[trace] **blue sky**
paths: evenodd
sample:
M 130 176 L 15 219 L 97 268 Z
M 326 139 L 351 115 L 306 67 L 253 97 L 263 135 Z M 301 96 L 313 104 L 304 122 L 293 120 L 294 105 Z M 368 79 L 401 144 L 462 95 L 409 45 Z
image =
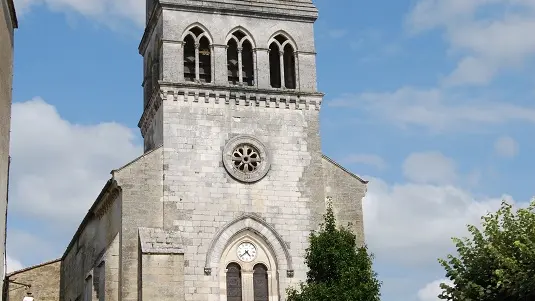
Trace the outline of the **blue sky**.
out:
M 356 173 L 371 181 L 364 205 L 367 240 L 376 257 L 376 269 L 384 283 L 383 301 L 436 301 L 437 282 L 445 277 L 436 259 L 453 250 L 449 237 L 465 235 L 465 224 L 475 224 L 487 210 L 495 210 L 503 198 L 521 205 L 533 197 L 535 110 L 535 40 L 526 38 L 535 30 L 535 3 L 528 0 L 462 0 L 336 1 L 316 0 L 321 15 L 316 24 L 318 79 L 320 90 L 326 94 L 321 114 L 323 151 Z M 142 32 L 143 0 L 16 0 L 21 27 L 16 31 L 12 153 L 13 158 L 8 239 L 9 269 L 30 265 L 61 256 L 77 225 L 109 176 L 109 171 L 134 158 L 142 151 L 137 125 L 142 109 L 141 62 L 137 49 Z

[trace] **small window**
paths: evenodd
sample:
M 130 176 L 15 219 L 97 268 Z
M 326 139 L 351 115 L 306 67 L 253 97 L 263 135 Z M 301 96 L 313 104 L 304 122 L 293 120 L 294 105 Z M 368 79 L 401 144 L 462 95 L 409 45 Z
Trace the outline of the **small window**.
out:
M 105 273 L 105 262 L 103 261 L 98 267 L 98 290 L 97 295 L 98 301 L 105 301 L 106 289 L 105 282 L 106 284 Z
M 87 301 L 92 301 L 93 289 L 92 290 L 93 284 L 93 278 L 92 276 L 88 276 L 85 281 L 85 286 L 84 299 L 82 300 Z

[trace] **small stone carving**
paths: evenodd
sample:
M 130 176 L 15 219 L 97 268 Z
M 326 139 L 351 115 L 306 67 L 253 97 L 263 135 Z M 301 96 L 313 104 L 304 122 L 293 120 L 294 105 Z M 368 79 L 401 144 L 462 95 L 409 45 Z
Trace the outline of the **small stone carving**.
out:
M 250 136 L 243 135 L 231 139 L 226 145 L 223 152 L 223 162 L 226 169 L 232 177 L 242 182 L 247 182 L 249 183 L 258 181 L 266 175 L 270 167 L 270 160 L 266 148 L 257 138 Z

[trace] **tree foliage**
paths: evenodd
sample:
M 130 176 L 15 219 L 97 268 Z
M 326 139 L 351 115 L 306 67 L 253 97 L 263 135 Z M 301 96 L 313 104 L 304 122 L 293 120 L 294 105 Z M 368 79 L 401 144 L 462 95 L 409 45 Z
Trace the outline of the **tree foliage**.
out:
M 520 301 L 535 300 L 535 200 L 526 208 L 521 208 L 515 211 L 512 206 L 504 201 L 500 209 L 483 217 L 481 230 L 474 226 L 467 226 L 472 238 L 453 238 L 459 256 L 448 255 L 446 260 L 442 259 L 438 260 L 446 270 L 446 276 L 452 281 L 452 285 L 441 284 L 442 292 L 439 298 L 444 300 L 463 301 Z
M 288 301 L 379 301 L 381 284 L 376 278 L 376 274 L 372 269 L 372 256 L 368 254 L 366 247 L 358 247 L 355 235 L 347 228 L 341 227 L 337 229 L 331 202 L 330 201 L 322 224 L 318 232 L 312 232 L 309 237 L 310 245 L 306 252 L 305 261 L 309 269 L 306 283 L 301 283 L 299 291 L 293 288 L 288 289 Z

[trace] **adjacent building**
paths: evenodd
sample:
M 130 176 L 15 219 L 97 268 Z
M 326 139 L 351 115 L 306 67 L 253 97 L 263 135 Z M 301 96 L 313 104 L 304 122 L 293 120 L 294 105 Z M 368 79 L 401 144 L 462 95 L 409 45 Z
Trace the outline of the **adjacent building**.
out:
M 317 90 L 314 25 L 319 13 L 311 0 L 222 0 L 202 1 L 180 0 L 148 0 L 146 7 L 146 28 L 138 50 L 143 57 L 144 109 L 139 124 L 145 147 L 144 154 L 123 167 L 116 169 L 80 225 L 62 257 L 60 267 L 54 275 L 40 267 L 12 275 L 31 283 L 33 287 L 44 287 L 43 283 L 59 283 L 55 295 L 60 301 L 132 301 L 147 300 L 170 301 L 285 301 L 285 289 L 305 280 L 307 269 L 304 258 L 310 232 L 317 229 L 325 212 L 327 200 L 332 199 L 337 221 L 345 225 L 350 223 L 360 242 L 364 241 L 362 199 L 366 192 L 367 182 L 348 171 L 322 153 L 319 118 L 323 94 Z M 36 289 L 33 294 L 37 300 L 51 300 Z
M 1 273 L 2 285 L 6 269 L 5 264 L 6 220 L 7 214 L 8 192 L 9 164 L 10 159 L 9 154 L 10 130 L 11 114 L 12 92 L 13 64 L 14 29 L 18 27 L 16 15 L 13 0 L 0 0 L 0 230 L 0 242 L 2 269 Z

